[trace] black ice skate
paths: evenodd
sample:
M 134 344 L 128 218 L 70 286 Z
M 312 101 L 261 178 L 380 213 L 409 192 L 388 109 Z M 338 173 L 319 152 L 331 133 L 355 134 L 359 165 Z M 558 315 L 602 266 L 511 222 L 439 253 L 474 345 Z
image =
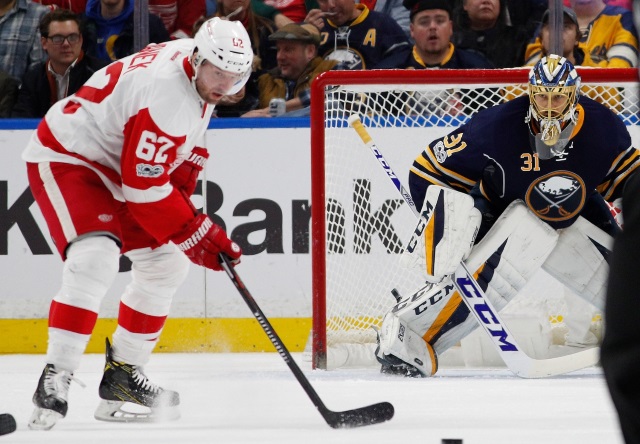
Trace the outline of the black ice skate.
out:
M 150 382 L 140 366 L 131 365 L 113 360 L 111 345 L 107 338 L 106 343 L 106 363 L 102 380 L 99 389 L 99 395 L 102 400 L 95 412 L 94 417 L 99 420 L 122 422 L 145 422 L 176 419 L 180 416 L 178 408 L 179 402 L 179 394 L 174 391 L 166 390 Z
M 32 399 L 36 407 L 33 412 L 29 421 L 28 425 L 30 429 L 41 430 L 48 430 L 52 428 L 58 420 L 66 416 L 68 408 L 68 393 L 71 381 L 74 380 L 84 387 L 84 384 L 74 378 L 72 373 L 57 369 L 53 364 L 47 364 L 43 371 Z

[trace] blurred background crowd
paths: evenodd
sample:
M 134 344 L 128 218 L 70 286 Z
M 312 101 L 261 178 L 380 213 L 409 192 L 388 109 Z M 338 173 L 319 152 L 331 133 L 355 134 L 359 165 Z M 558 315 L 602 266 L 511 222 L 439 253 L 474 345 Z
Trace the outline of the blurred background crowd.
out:
M 309 110 L 311 84 L 317 75 L 327 70 L 354 69 L 435 69 L 505 68 L 532 65 L 550 50 L 549 0 L 148 0 L 148 41 L 153 44 L 192 36 L 207 17 L 218 16 L 240 21 L 248 31 L 256 57 L 251 78 L 246 87 L 236 95 L 227 97 L 217 108 L 216 117 L 257 117 L 305 115 Z M 0 117 L 41 118 L 53 103 L 75 92 L 96 71 L 113 61 L 135 52 L 134 0 L 0 0 Z M 631 0 L 563 0 L 562 54 L 576 65 L 600 67 L 636 67 L 638 58 L 638 38 L 631 10 Z

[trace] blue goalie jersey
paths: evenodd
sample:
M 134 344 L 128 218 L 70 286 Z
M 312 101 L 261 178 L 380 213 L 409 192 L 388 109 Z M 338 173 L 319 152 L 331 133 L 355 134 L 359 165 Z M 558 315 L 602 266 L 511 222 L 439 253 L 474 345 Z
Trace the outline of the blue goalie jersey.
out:
M 580 97 L 577 107 L 578 119 L 564 153 L 546 160 L 539 159 L 531 145 L 529 126 L 525 121 L 529 105 L 529 98 L 524 96 L 480 112 L 464 125 L 445 136 L 432 142 L 415 160 L 409 174 L 410 192 L 417 205 L 422 205 L 428 185 L 435 184 L 478 196 L 498 215 L 514 200 L 521 199 L 533 213 L 556 229 L 570 226 L 590 206 L 589 202 L 595 200 L 613 201 L 621 196 L 624 183 L 640 164 L 639 151 L 632 147 L 631 138 L 622 120 L 606 107 L 586 97 Z

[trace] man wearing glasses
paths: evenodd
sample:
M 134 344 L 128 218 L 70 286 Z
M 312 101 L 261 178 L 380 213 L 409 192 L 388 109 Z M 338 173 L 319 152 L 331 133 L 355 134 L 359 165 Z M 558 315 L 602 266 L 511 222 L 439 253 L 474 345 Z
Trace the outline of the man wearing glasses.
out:
M 42 47 L 49 56 L 48 60 L 32 67 L 27 71 L 23 79 L 17 102 L 12 113 L 12 117 L 43 117 L 51 106 L 57 101 L 76 92 L 93 73 L 105 66 L 106 62 L 85 54 L 82 49 L 83 42 L 80 18 L 70 10 L 56 9 L 43 17 L 39 25 Z

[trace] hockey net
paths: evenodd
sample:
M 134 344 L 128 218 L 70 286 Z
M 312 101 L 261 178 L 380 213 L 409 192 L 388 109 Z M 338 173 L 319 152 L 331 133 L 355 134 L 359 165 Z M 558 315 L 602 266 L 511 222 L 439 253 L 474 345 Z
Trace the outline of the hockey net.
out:
M 373 365 L 376 340 L 375 328 L 379 327 L 383 316 L 397 302 L 391 292 L 394 288 L 402 296 L 410 295 L 425 284 L 421 273 L 401 267 L 398 260 L 404 244 L 416 224 L 415 216 L 402 200 L 371 152 L 347 122 L 348 116 L 357 113 L 393 170 L 405 186 L 409 168 L 416 157 L 431 141 L 465 122 L 478 111 L 525 94 L 528 68 L 504 70 L 434 70 L 334 71 L 321 74 L 312 84 L 311 132 L 312 158 L 312 249 L 313 325 L 310 339 L 313 368 L 331 368 Z M 523 334 L 532 354 L 541 357 L 549 345 L 562 342 L 567 320 L 572 316 L 567 307 L 567 293 L 547 275 L 537 276 L 503 312 L 506 321 L 515 335 Z M 582 93 L 611 107 L 628 126 L 636 143 L 638 125 L 637 113 L 638 95 L 637 71 L 632 69 L 592 69 L 579 69 L 582 79 Z M 479 342 L 473 344 L 472 351 L 462 358 L 462 364 L 481 363 L 483 345 Z M 598 329 L 602 315 L 586 307 L 583 316 Z

